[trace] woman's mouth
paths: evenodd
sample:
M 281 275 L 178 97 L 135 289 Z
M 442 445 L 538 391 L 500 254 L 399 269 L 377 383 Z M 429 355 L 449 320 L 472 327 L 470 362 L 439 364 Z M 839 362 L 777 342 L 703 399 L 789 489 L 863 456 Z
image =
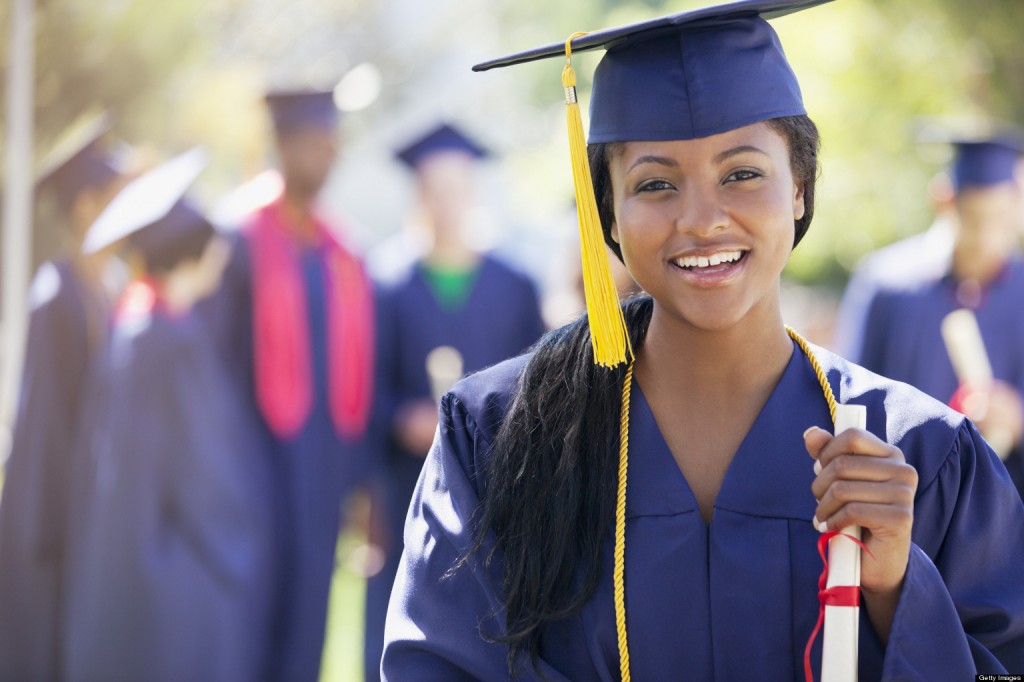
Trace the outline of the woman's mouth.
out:
M 684 271 L 699 275 L 718 274 L 728 272 L 738 267 L 749 252 L 738 250 L 728 251 L 717 251 L 713 253 L 696 256 L 681 256 L 672 260 L 672 264 Z

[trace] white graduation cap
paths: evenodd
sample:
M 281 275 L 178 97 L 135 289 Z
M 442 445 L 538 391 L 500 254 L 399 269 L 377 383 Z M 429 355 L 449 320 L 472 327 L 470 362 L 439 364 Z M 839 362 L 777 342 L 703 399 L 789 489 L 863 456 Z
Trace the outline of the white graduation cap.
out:
M 87 254 L 95 253 L 164 218 L 172 210 L 208 163 L 208 153 L 200 147 L 196 147 L 158 166 L 126 185 L 89 228 L 84 240 L 82 251 Z

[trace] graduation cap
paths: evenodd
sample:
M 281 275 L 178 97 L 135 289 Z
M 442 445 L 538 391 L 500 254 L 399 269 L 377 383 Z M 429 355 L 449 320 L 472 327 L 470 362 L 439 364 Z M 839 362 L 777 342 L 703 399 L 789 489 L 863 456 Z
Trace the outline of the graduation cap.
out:
M 462 152 L 476 159 L 485 158 L 488 154 L 485 149 L 452 125 L 446 123 L 442 123 L 409 143 L 395 154 L 398 159 L 414 170 L 429 156 L 436 153 L 451 151 Z
M 954 156 L 950 169 L 951 180 L 956 193 L 971 188 L 983 188 L 1011 181 L 1016 177 L 1017 165 L 1024 156 L 1024 130 L 1010 124 L 990 118 L 966 117 L 922 118 L 915 122 L 915 136 L 918 142 L 946 144 L 953 146 Z
M 832 1 L 828 0 L 743 0 L 732 3 L 687 11 L 618 28 L 571 36 L 566 42 L 553 44 L 475 65 L 476 71 L 562 56 L 566 61 L 562 74 L 583 253 L 584 283 L 595 363 L 611 367 L 626 361 L 632 354 L 601 231 L 576 96 L 576 76 L 571 65 L 571 53 L 602 48 L 607 50 L 595 72 L 591 96 L 590 143 L 695 139 L 721 133 L 761 121 L 806 113 L 798 82 L 784 54 L 779 38 L 766 20 Z
M 339 120 L 339 111 L 335 103 L 333 90 L 308 90 L 278 90 L 269 92 L 263 97 L 269 109 L 275 130 L 280 134 L 302 127 L 314 127 L 334 130 Z
M 983 188 L 1015 180 L 1018 164 L 1024 156 L 1024 139 L 1009 134 L 985 140 L 952 140 L 955 150 L 955 156 L 951 171 L 953 185 L 956 192 L 960 192 L 970 188 Z
M 183 195 L 207 164 L 207 154 L 202 148 L 194 148 L 156 167 L 126 185 L 101 214 L 88 230 L 83 245 L 83 253 L 94 253 L 110 246 L 125 238 L 131 238 L 132 245 L 141 250 L 149 265 L 161 259 L 164 253 L 178 243 L 191 242 L 197 234 L 204 235 L 203 244 L 212 230 L 209 223 Z
M 105 186 L 120 175 L 116 160 L 103 149 L 101 140 L 111 127 L 110 116 L 103 112 L 66 131 L 43 161 L 41 169 L 37 175 L 36 186 L 38 191 L 53 191 L 57 199 L 65 209 L 69 208 L 81 191 L 90 188 Z

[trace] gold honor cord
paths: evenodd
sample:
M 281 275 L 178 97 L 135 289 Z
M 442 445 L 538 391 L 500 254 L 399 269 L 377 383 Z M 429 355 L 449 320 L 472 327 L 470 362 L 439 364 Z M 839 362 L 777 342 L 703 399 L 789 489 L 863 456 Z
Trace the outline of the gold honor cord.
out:
M 626 622 L 624 577 L 625 559 L 625 520 L 628 461 L 629 419 L 633 365 L 632 360 L 627 368 L 622 391 L 622 398 L 620 428 L 620 444 L 616 509 L 613 577 L 613 593 L 620 665 L 620 675 L 622 682 L 630 682 L 630 663 Z M 814 355 L 807 341 L 787 325 L 785 330 L 806 356 L 818 380 L 829 409 L 831 419 L 835 421 L 837 402 L 823 369 Z

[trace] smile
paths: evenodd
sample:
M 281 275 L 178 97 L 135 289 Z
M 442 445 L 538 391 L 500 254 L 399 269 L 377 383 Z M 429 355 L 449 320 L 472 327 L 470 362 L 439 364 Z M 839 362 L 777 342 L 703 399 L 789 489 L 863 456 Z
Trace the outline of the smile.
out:
M 684 270 L 694 272 L 715 272 L 727 270 L 737 264 L 746 256 L 747 252 L 739 250 L 720 251 L 705 255 L 696 256 L 696 255 L 683 256 L 670 261 L 676 266 Z

